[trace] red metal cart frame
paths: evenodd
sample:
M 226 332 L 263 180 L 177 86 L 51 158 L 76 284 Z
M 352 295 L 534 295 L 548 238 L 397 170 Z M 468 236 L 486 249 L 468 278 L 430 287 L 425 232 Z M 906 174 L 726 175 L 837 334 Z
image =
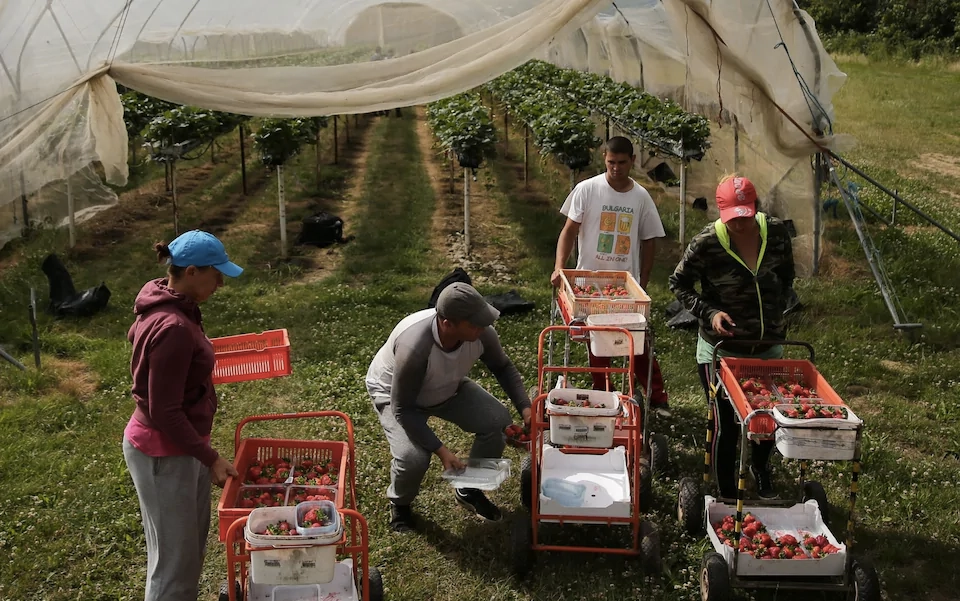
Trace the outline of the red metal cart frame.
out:
M 353 573 L 364 601 L 371 601 L 371 581 L 382 598 L 382 585 L 377 570 L 369 565 L 369 538 L 366 520 L 357 510 L 356 495 L 356 475 L 354 429 L 350 417 L 339 411 L 317 411 L 313 412 L 255 415 L 244 418 L 237 425 L 234 438 L 235 452 L 235 463 L 242 479 L 245 467 L 241 462 L 255 457 L 264 449 L 306 453 L 318 450 L 329 451 L 330 445 L 343 444 L 332 441 L 316 441 L 269 438 L 241 438 L 243 426 L 253 422 L 316 418 L 335 418 L 344 421 L 347 440 L 345 458 L 346 474 L 341 474 L 342 492 L 343 506 L 337 508 L 344 524 L 343 534 L 337 545 L 337 556 L 350 556 L 353 561 Z M 236 594 L 238 587 L 243 598 L 247 597 L 248 564 L 250 560 L 251 549 L 244 539 L 243 531 L 249 515 L 249 509 L 246 514 L 236 518 L 225 528 L 221 527 L 221 538 L 226 547 L 228 601 L 239 601 Z M 221 499 L 220 508 L 221 512 L 225 500 Z

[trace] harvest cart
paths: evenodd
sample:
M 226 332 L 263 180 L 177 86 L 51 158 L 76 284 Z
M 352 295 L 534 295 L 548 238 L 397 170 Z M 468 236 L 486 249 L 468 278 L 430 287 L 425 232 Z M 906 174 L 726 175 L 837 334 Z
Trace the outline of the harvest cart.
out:
M 629 271 L 613 271 L 562 270 L 560 287 L 551 307 L 551 325 L 562 324 L 570 327 L 563 334 L 563 366 L 570 365 L 572 343 L 590 344 L 597 355 L 625 357 L 625 351 L 613 351 L 611 347 L 616 344 L 625 345 L 627 337 L 633 337 L 633 351 L 641 345 L 649 357 L 645 390 L 650 391 L 652 385 L 655 332 L 650 319 L 652 301 Z M 665 472 L 669 459 L 668 439 L 662 434 L 649 431 L 647 417 L 654 414 L 650 411 L 649 395 L 636 395 L 634 391 L 632 355 L 630 355 L 629 374 L 625 367 L 611 370 L 606 368 L 591 368 L 591 373 L 606 373 L 608 385 L 616 374 L 624 374 L 623 390 L 629 390 L 632 399 L 638 399 L 642 407 L 642 441 L 644 445 L 644 464 L 654 474 Z M 613 285 L 628 291 L 625 297 L 599 298 L 577 296 L 575 289 L 590 287 L 600 289 Z M 596 331 L 592 336 L 586 326 L 620 326 L 630 329 L 630 336 L 613 335 Z M 547 365 L 554 366 L 556 329 L 547 331 Z M 564 370 L 548 369 L 541 377 L 538 393 L 551 388 L 553 384 L 553 375 Z M 632 314 L 640 315 L 640 335 L 626 316 Z
M 658 572 L 660 568 L 660 544 L 658 530 L 652 522 L 641 519 L 641 510 L 649 507 L 651 479 L 650 469 L 643 459 L 642 414 L 640 404 L 632 397 L 633 338 L 627 329 L 608 326 L 582 326 L 583 333 L 599 332 L 625 336 L 628 348 L 626 368 L 590 368 L 549 365 L 544 356 L 548 337 L 556 331 L 568 336 L 575 327 L 551 325 L 541 332 L 538 345 L 539 392 L 534 399 L 531 423 L 531 454 L 525 458 L 521 473 L 521 502 L 531 513 L 520 516 L 513 522 L 511 536 L 514 574 L 522 578 L 532 569 L 535 551 L 592 552 L 639 556 L 646 571 Z M 547 544 L 542 539 L 541 527 L 543 523 L 624 526 L 630 528 L 630 544 L 628 548 Z M 546 391 L 544 378 L 551 373 L 563 374 L 566 383 L 572 373 L 594 373 L 623 374 L 628 382 L 627 395 L 609 391 L 583 390 L 562 386 Z
M 880 590 L 876 571 L 868 559 L 852 555 L 854 515 L 860 469 L 863 422 L 849 409 L 814 366 L 814 348 L 806 342 L 783 341 L 783 345 L 807 348 L 809 360 L 721 358 L 717 368 L 717 354 L 723 343 L 717 344 L 709 370 L 711 386 L 703 482 L 708 489 L 716 477 L 712 451 L 717 416 L 717 403 L 731 402 L 739 428 L 740 469 L 736 499 L 707 496 L 693 477 L 680 480 L 677 517 L 690 536 L 707 535 L 714 549 L 704 555 L 701 567 L 701 596 L 704 601 L 728 599 L 732 588 L 813 590 L 846 593 L 856 601 L 880 601 Z M 777 449 L 785 458 L 800 460 L 799 480 L 802 495 L 799 500 L 745 500 L 749 441 L 775 441 Z M 852 467 L 848 518 L 844 542 L 840 542 L 830 529 L 830 505 L 822 484 L 804 479 L 808 460 L 849 461 Z M 790 408 L 798 406 L 822 409 L 827 413 L 834 410 L 844 417 L 817 417 L 817 412 L 796 418 Z M 752 379 L 773 383 L 768 390 L 775 400 L 768 403 L 766 395 L 752 396 Z M 797 388 L 796 398 L 790 388 L 776 382 L 792 382 Z M 761 341 L 745 341 L 745 345 L 760 345 Z
M 221 588 L 220 601 L 272 601 L 281 588 L 252 582 L 250 564 L 259 559 L 257 554 L 307 552 L 307 548 L 287 544 L 275 547 L 252 546 L 245 538 L 244 530 L 253 509 L 239 506 L 243 496 L 243 482 L 252 466 L 271 462 L 281 458 L 294 465 L 324 465 L 336 469 L 336 484 L 330 492 L 343 525 L 342 534 L 336 542 L 336 556 L 343 559 L 333 566 L 332 579 L 327 582 L 309 582 L 310 570 L 301 566 L 285 574 L 299 580 L 297 573 L 306 574 L 307 581 L 294 583 L 316 591 L 317 598 L 333 601 L 379 601 L 384 597 L 381 577 L 377 569 L 369 565 L 369 539 L 366 521 L 356 508 L 356 479 L 354 433 L 352 420 L 340 411 L 318 411 L 312 412 L 249 416 L 240 421 L 235 430 L 235 466 L 240 475 L 228 479 L 218 506 L 220 540 L 226 544 L 227 580 Z M 270 438 L 241 438 L 242 428 L 250 422 L 301 419 L 308 418 L 334 418 L 344 421 L 347 441 L 323 441 Z M 283 485 L 261 485 L 267 487 L 277 486 L 287 488 L 286 500 L 298 485 L 291 476 Z M 283 558 L 261 562 L 266 564 L 283 562 Z M 308 561 L 302 565 L 312 567 Z M 288 587 L 282 591 L 293 591 Z

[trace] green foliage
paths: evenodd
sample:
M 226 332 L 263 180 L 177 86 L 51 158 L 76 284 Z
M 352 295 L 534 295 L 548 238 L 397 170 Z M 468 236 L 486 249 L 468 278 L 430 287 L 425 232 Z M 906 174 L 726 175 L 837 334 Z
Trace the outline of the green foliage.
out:
M 155 117 L 167 111 L 174 109 L 177 105 L 141 94 L 133 90 L 127 90 L 121 96 L 121 101 L 124 111 L 124 121 L 130 142 L 140 137 L 147 126 Z
M 709 123 L 705 117 L 687 112 L 674 102 L 662 100 L 625 83 L 617 82 L 606 76 L 559 68 L 542 61 L 531 61 L 491 82 L 488 87 L 508 108 L 531 127 L 543 152 L 555 154 L 567 166 L 588 164 L 590 151 L 597 146 L 591 114 L 598 114 L 609 118 L 666 154 L 699 158 L 709 146 Z
M 300 152 L 303 144 L 316 144 L 318 128 L 324 126 L 326 122 L 325 118 L 298 118 L 290 119 L 278 118 L 263 120 L 260 127 L 254 135 L 254 145 L 260 154 L 261 160 L 265 166 L 274 167 L 282 165 Z
M 593 151 L 602 141 L 594 135 L 595 125 L 590 118 L 590 112 L 573 100 L 549 91 L 529 73 L 520 68 L 505 74 L 487 84 L 487 88 L 513 113 L 529 127 L 543 155 L 551 154 L 570 169 L 579 170 L 590 164 Z
M 179 106 L 156 116 L 151 120 L 143 131 L 143 138 L 152 150 L 154 160 L 163 161 L 177 160 L 186 149 L 199 143 L 213 139 L 219 135 L 222 126 L 215 111 L 185 106 Z
M 927 54 L 960 54 L 960 28 L 957 24 L 960 17 L 960 0 L 856 0 L 845 2 L 830 0 L 800 0 L 799 5 L 811 14 L 828 49 L 903 56 L 914 58 Z
M 483 105 L 478 93 L 463 93 L 455 96 L 431 103 L 426 108 L 427 122 L 442 146 L 453 151 L 462 167 L 475 169 L 480 167 L 485 159 L 495 157 L 496 134 L 489 109 Z

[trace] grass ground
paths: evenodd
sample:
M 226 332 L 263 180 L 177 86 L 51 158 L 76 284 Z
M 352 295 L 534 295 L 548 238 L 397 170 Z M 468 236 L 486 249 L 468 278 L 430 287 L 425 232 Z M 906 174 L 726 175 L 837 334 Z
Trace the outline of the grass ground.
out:
M 344 215 L 354 240 L 333 251 L 294 250 L 291 260 L 278 262 L 275 177 L 260 170 L 248 197 L 238 196 L 236 171 L 195 166 L 193 189 L 184 192 L 182 223 L 214 227 L 245 272 L 203 306 L 209 336 L 284 327 L 291 333 L 294 374 L 287 378 L 222 386 L 213 442 L 230 455 L 234 425 L 254 413 L 337 409 L 350 414 L 356 427 L 360 509 L 370 522 L 373 563 L 382 570 L 389 600 L 594 600 L 698 598 L 699 563 L 706 543 L 682 535 L 674 518 L 677 479 L 700 472 L 704 407 L 693 365 L 694 336 L 663 327 L 662 310 L 672 298 L 665 284 L 680 249 L 664 242 L 651 286 L 660 357 L 676 414 L 652 426 L 670 437 L 671 466 L 656 485 L 654 518 L 663 537 L 664 576 L 642 577 L 636 560 L 574 554 L 542 554 L 530 579 L 520 583 L 509 577 L 509 530 L 502 524 L 480 524 L 458 509 L 436 466 L 428 474 L 416 508 L 426 528 L 412 537 L 393 534 L 386 529 L 387 448 L 361 383 L 370 359 L 399 318 L 424 306 L 434 285 L 452 266 L 443 243 L 457 228 L 457 193 L 447 192 L 443 160 L 425 151 L 422 130 L 409 110 L 404 117 L 351 120 L 351 144 L 341 141 L 340 165 L 332 166 L 326 150 L 318 187 L 311 150 L 286 169 L 292 239 L 300 217 L 322 208 Z M 107 311 L 85 321 L 40 319 L 43 369 L 20 372 L 0 364 L 0 554 L 0 600 L 135 599 L 142 597 L 144 546 L 136 499 L 120 450 L 120 435 L 130 413 L 127 330 L 133 298 L 143 282 L 162 273 L 149 253 L 150 242 L 173 235 L 162 198 L 117 207 L 80 228 L 81 247 L 68 251 L 63 232 L 44 232 L 0 252 L 0 341 L 25 362 L 31 353 L 24 307 L 29 285 L 47 291 L 39 265 L 49 251 L 61 254 L 79 288 L 105 280 L 114 294 Z M 856 547 L 877 564 L 887 599 L 958 599 L 959 575 L 943 566 L 960 551 L 956 489 L 960 484 L 958 384 L 960 376 L 957 245 L 923 228 L 871 228 L 906 308 L 926 324 L 924 337 L 912 346 L 895 333 L 843 211 L 828 221 L 831 259 L 824 276 L 797 283 L 804 309 L 794 320 L 792 335 L 814 343 L 821 372 L 867 422 Z M 960 195 L 960 177 L 930 170 L 929 154 L 960 160 L 960 145 L 950 126 L 958 116 L 960 74 L 842 61 L 851 78 L 837 100 L 838 128 L 862 140 L 851 158 L 946 220 L 957 215 L 950 194 Z M 538 305 L 530 314 L 505 317 L 497 327 L 526 381 L 536 377 L 536 336 L 549 321 L 548 275 L 559 222 L 556 212 L 569 177 L 550 161 L 533 161 L 529 190 L 522 187 L 522 137 L 513 131 L 509 150 L 480 173 L 474 186 L 483 220 L 475 222 L 474 251 L 485 259 L 507 255 L 511 284 L 484 284 L 484 294 L 515 288 Z M 845 522 L 848 465 L 814 464 L 811 477 L 822 481 L 835 504 L 834 523 Z M 337 424 L 289 422 L 251 427 L 250 435 L 278 434 L 287 438 L 337 437 Z M 212 600 L 225 573 L 223 552 L 212 529 L 200 598 Z M 623 542 L 617 531 L 564 528 L 551 533 L 555 540 Z M 491 495 L 509 515 L 520 511 L 517 477 Z M 468 437 L 440 422 L 437 431 L 452 449 L 467 450 Z M 789 495 L 795 464 L 776 459 L 777 483 Z M 782 592 L 754 594 L 757 599 L 807 599 Z M 478 368 L 474 376 L 494 392 L 495 380 Z M 668 230 L 676 231 L 674 211 L 662 211 Z M 522 455 L 511 448 L 506 456 L 518 464 Z M 110 227 L 122 218 L 130 223 L 122 230 Z

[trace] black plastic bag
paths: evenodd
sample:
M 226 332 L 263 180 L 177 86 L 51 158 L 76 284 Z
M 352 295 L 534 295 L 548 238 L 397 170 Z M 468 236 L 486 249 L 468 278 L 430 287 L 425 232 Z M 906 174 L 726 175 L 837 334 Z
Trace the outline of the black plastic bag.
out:
M 456 282 L 461 282 L 472 285 L 472 279 L 466 271 L 459 266 L 445 276 L 434 289 L 428 303 L 427 308 L 435 308 L 440 293 L 448 286 Z
M 55 254 L 50 254 L 44 261 L 41 267 L 48 279 L 50 290 L 50 300 L 47 311 L 59 318 L 68 316 L 79 317 L 92 316 L 107 306 L 111 293 L 103 281 L 100 285 L 85 290 L 78 294 L 74 286 L 71 276 L 61 261 Z
M 303 219 L 301 231 L 297 243 L 324 247 L 345 241 L 343 237 L 343 221 L 340 217 L 322 211 Z
M 55 314 L 59 317 L 86 317 L 94 315 L 106 307 L 111 296 L 111 292 L 103 282 L 101 284 L 86 290 L 73 298 L 66 301 L 58 305 L 55 309 Z
M 502 316 L 521 313 L 532 310 L 536 307 L 534 302 L 523 299 L 514 288 L 507 293 L 498 295 L 484 296 L 485 300 L 499 311 Z
M 48 310 L 55 313 L 55 307 L 77 295 L 71 276 L 57 255 L 51 254 L 46 257 L 41 266 L 42 270 L 47 277 L 50 289 Z

